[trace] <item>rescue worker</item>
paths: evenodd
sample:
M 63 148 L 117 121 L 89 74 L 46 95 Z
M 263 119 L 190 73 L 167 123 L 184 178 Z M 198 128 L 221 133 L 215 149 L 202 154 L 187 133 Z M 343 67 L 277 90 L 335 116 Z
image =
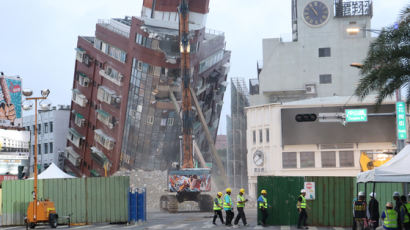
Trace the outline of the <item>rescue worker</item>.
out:
M 232 226 L 232 220 L 234 216 L 234 212 L 232 210 L 233 206 L 232 201 L 230 194 L 231 194 L 231 189 L 229 188 L 226 189 L 226 194 L 225 194 L 223 203 L 223 207 L 226 213 L 226 223 L 225 221 L 226 226 Z
M 394 192 L 393 194 L 393 198 L 396 202 L 394 209 L 397 212 L 398 216 L 397 229 L 400 230 L 402 226 L 402 221 L 400 215 L 400 211 L 402 204 L 401 199 L 400 201 L 400 196 L 399 192 Z
M 358 194 L 358 200 L 354 202 L 354 216 L 356 224 L 356 229 L 360 229 L 361 230 L 365 229 L 365 224 L 367 216 L 367 205 L 365 200 L 365 196 L 364 192 L 360 191 Z
M 266 226 L 266 220 L 268 216 L 267 208 L 268 208 L 267 200 L 266 196 L 267 194 L 266 190 L 261 190 L 261 194 L 258 199 L 257 201 L 258 203 L 258 207 L 261 211 L 262 215 L 262 219 L 260 223 L 259 224 L 263 225 L 261 226 Z
M 369 194 L 370 198 L 370 201 L 368 206 L 369 216 L 369 221 L 370 229 L 375 229 L 378 227 L 379 223 L 380 216 L 379 209 L 379 204 L 377 200 L 376 199 L 376 193 L 373 193 L 373 192 Z
M 306 225 L 307 216 L 306 209 L 307 205 L 305 195 L 306 197 L 306 190 L 304 189 L 302 189 L 300 193 L 301 193 L 297 201 L 297 207 L 299 215 L 298 220 L 297 228 L 300 229 L 302 229 L 302 223 L 304 229 L 308 229 L 308 227 Z
M 410 203 L 407 202 L 407 199 L 405 195 L 401 196 L 401 200 L 402 204 L 400 212 L 400 217 L 402 221 L 402 229 L 406 230 L 410 230 Z
M 218 216 L 219 216 L 220 220 L 221 220 L 222 224 L 225 224 L 224 219 L 223 221 L 222 211 L 221 211 L 223 207 L 222 196 L 223 195 L 222 192 L 218 192 L 217 195 L 217 196 L 214 200 L 214 204 L 213 209 L 214 211 L 213 224 L 216 225 L 216 222 L 215 222 Z
M 382 214 L 381 218 L 383 219 L 383 225 L 384 229 L 389 230 L 397 230 L 398 226 L 398 216 L 397 212 L 393 209 L 393 205 L 391 202 L 387 202 L 386 206 L 386 210 L 383 211 Z
M 249 199 L 245 199 L 243 195 L 244 195 L 245 191 L 243 188 L 241 188 L 239 193 L 237 196 L 237 207 L 238 213 L 235 219 L 234 224 L 234 225 L 238 225 L 239 220 L 242 219 L 243 225 L 246 226 L 247 226 L 247 224 L 246 217 L 244 212 L 245 204 L 248 200 Z

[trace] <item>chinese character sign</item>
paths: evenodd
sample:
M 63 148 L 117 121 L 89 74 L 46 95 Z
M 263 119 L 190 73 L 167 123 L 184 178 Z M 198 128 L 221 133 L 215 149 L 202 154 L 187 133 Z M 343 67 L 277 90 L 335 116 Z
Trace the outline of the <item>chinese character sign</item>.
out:
M 306 197 L 305 195 L 306 200 L 315 200 L 315 182 L 304 182 L 304 188 L 306 191 Z
M 406 117 L 405 102 L 397 102 L 396 105 L 396 114 L 397 132 L 397 138 L 400 140 L 408 139 L 407 138 Z

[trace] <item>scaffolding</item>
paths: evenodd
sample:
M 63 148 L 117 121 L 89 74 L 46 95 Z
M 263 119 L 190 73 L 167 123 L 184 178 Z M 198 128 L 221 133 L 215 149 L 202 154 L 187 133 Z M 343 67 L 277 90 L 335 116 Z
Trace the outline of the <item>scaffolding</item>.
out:
M 227 162 L 227 175 L 232 187 L 237 188 L 243 188 L 247 189 L 248 185 L 247 166 L 246 130 L 246 120 L 245 107 L 249 106 L 249 97 L 248 90 L 244 78 L 231 78 L 231 115 L 227 122 L 228 147 Z

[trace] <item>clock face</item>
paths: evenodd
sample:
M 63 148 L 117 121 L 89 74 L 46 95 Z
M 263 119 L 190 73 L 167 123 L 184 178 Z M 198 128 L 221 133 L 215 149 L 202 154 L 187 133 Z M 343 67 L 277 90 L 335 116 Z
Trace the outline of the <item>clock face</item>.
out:
M 253 160 L 256 166 L 260 166 L 262 165 L 264 161 L 264 157 L 263 153 L 259 150 L 258 150 L 254 153 L 253 158 Z
M 329 10 L 327 6 L 327 5 L 320 1 L 312 1 L 306 5 L 303 11 L 303 17 L 306 23 L 312 26 L 320 26 L 324 24 L 328 20 L 329 16 Z

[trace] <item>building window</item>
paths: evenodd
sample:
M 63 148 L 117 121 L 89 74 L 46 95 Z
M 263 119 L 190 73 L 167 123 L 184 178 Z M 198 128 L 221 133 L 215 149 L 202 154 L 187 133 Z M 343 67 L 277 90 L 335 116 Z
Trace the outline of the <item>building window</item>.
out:
M 49 125 L 50 133 L 54 132 L 53 131 L 53 122 L 49 122 Z
M 336 166 L 336 152 L 334 151 L 322 151 L 321 154 L 322 168 L 335 168 Z
M 269 134 L 269 129 L 270 128 L 266 129 L 266 141 L 268 144 L 270 139 Z
M 154 121 L 154 117 L 152 116 L 148 116 L 147 119 L 147 124 L 153 125 Z
M 53 142 L 50 142 L 49 145 L 49 153 L 53 153 Z
M 256 141 L 256 131 L 253 131 L 253 142 L 255 145 Z
M 331 55 L 331 48 L 319 48 L 319 57 L 330 57 Z
M 354 167 L 354 152 L 352 151 L 339 151 L 339 155 L 340 167 Z
M 44 133 L 48 133 L 48 123 L 44 123 Z
M 320 78 L 320 84 L 331 84 L 332 82 L 332 75 L 330 74 L 324 74 L 319 76 Z
M 104 86 L 100 86 L 98 89 L 97 95 L 97 99 L 100 101 L 102 101 L 108 104 L 113 104 L 118 103 L 120 102 L 120 98 L 116 96 L 115 91 L 112 90 Z
M 315 153 L 313 152 L 300 152 L 300 167 L 303 168 L 314 168 L 315 166 Z
M 107 112 L 106 112 L 103 110 L 97 110 L 97 119 L 107 126 L 108 128 L 112 129 L 114 126 L 113 118 L 112 115 Z
M 262 130 L 259 130 L 259 138 L 261 144 L 263 141 L 263 134 Z
M 161 121 L 160 125 L 162 126 L 166 126 L 167 120 L 168 119 L 165 118 L 161 119 Z
M 174 118 L 168 118 L 167 123 L 168 126 L 173 126 L 174 122 Z
M 41 155 L 42 154 L 41 151 L 41 144 L 38 144 L 38 154 Z
M 81 86 L 86 87 L 88 87 L 90 82 L 90 80 L 84 73 L 80 72 L 78 73 L 77 74 L 77 80 Z
M 41 124 L 38 124 L 38 128 L 37 133 L 40 134 L 41 134 Z
M 80 115 L 82 114 L 76 113 L 73 115 L 75 116 L 74 123 L 79 127 L 83 127 L 85 124 L 85 120 L 84 116 Z
M 47 154 L 48 152 L 48 143 L 44 143 L 44 153 Z
M 296 152 L 283 152 L 282 155 L 282 167 L 285 168 L 297 168 L 297 159 Z

